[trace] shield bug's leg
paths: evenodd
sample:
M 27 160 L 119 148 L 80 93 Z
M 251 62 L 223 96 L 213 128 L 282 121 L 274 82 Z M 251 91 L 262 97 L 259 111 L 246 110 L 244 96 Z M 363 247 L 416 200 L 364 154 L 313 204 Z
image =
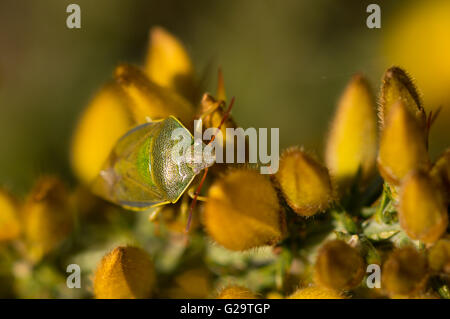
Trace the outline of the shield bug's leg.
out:
M 200 192 L 206 177 L 208 171 L 208 167 L 206 167 L 204 173 L 200 182 L 194 194 L 194 197 L 189 209 L 189 211 L 187 223 L 185 231 L 187 234 L 189 231 L 192 218 L 192 213 L 198 198 Z M 223 124 L 227 119 L 228 118 L 234 103 L 235 98 L 233 97 L 231 100 L 227 110 L 222 119 L 218 127 L 217 128 L 217 132 L 219 132 Z M 208 145 L 213 142 L 216 136 L 215 134 L 208 143 L 207 145 Z
M 155 221 L 157 217 L 158 218 L 160 210 L 161 210 L 161 207 L 158 207 L 154 208 L 154 210 L 150 212 L 149 217 L 148 216 L 149 221 Z
M 194 199 L 195 196 L 194 187 L 190 187 L 192 188 L 189 188 L 187 192 L 188 196 L 192 199 Z M 204 196 L 199 196 L 201 195 L 197 196 L 197 200 L 200 201 L 206 201 L 206 197 Z

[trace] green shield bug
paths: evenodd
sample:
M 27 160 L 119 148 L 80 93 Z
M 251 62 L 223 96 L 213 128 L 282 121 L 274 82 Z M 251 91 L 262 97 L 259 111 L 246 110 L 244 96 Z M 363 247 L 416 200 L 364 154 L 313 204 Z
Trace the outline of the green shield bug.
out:
M 201 142 L 202 158 L 196 158 L 194 138 L 187 128 L 186 129 L 176 117 L 170 116 L 165 119 L 157 121 L 151 121 L 133 128 L 120 138 L 111 152 L 102 169 L 92 185 L 93 192 L 104 199 L 130 210 L 148 210 L 163 205 L 177 202 L 190 185 L 198 173 L 204 170 L 204 174 L 194 196 L 189 213 L 188 228 L 192 211 L 205 178 L 209 167 L 215 163 L 215 154 L 202 151 L 208 146 Z M 228 117 L 234 102 L 233 97 L 217 130 L 219 130 Z M 174 137 L 174 133 L 183 136 L 181 140 Z M 211 139 L 208 145 L 215 140 L 216 134 Z M 183 147 L 188 146 L 189 152 Z

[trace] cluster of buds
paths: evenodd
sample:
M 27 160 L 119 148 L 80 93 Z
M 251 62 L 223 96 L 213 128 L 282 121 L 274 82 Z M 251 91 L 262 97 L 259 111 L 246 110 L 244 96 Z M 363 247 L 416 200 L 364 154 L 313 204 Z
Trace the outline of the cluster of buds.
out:
M 206 194 L 193 194 L 193 188 L 186 190 L 177 203 L 159 208 L 159 219 L 152 213 L 150 221 L 115 208 L 120 214 L 105 214 L 104 219 L 98 218 L 112 206 L 96 199 L 87 191 L 102 168 L 117 140 L 134 126 L 173 115 L 190 129 L 191 121 L 202 113 L 205 127 L 218 127 L 224 118 L 226 95 L 221 75 L 216 96 L 205 94 L 201 100 L 192 62 L 180 41 L 163 29 L 153 28 L 145 63 L 142 67 L 122 64 L 116 68 L 112 80 L 97 93 L 79 119 L 73 138 L 71 158 L 74 173 L 82 186 L 71 192 L 58 178 L 46 176 L 40 179 L 23 202 L 0 189 L 0 242 L 11 244 L 15 261 L 11 263 L 12 273 L 21 283 L 35 271 L 45 272 L 53 257 L 66 254 L 82 260 L 99 261 L 94 266 L 88 262 L 92 285 L 83 295 L 99 298 L 141 298 L 162 297 L 185 298 L 279 298 L 306 299 L 364 297 L 449 297 L 450 245 L 448 234 L 448 216 L 450 200 L 450 150 L 446 150 L 433 164 L 428 154 L 429 130 L 436 116 L 427 115 L 419 94 L 408 74 L 398 67 L 389 68 L 383 77 L 377 115 L 376 100 L 368 82 L 362 75 L 354 75 L 338 102 L 326 142 L 324 161 L 303 147 L 289 147 L 282 153 L 278 172 L 270 177 L 260 174 L 257 165 L 212 166 Z M 381 267 L 381 286 L 373 289 L 366 284 L 367 266 L 372 264 Z M 195 210 L 188 242 L 183 234 L 191 196 L 200 202 Z M 105 235 L 105 244 L 99 248 L 80 239 L 101 237 L 101 229 L 117 233 L 113 241 Z M 233 118 L 227 118 L 221 129 L 236 126 Z M 92 258 L 94 248 L 100 249 L 104 258 Z M 118 224 L 119 231 L 106 226 Z M 88 258 L 79 251 L 89 250 Z

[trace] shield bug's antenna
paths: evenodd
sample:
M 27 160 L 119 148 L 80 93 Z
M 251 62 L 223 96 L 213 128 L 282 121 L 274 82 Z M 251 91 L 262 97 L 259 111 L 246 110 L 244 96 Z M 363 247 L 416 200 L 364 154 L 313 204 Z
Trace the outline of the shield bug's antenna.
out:
M 189 211 L 187 223 L 186 227 L 185 232 L 188 233 L 190 228 L 192 217 L 192 213 L 203 185 L 204 182 L 206 178 L 206 176 L 208 172 L 208 167 L 206 167 L 204 171 L 204 173 L 200 182 L 194 194 L 194 197 L 189 209 Z M 217 128 L 217 132 L 211 139 L 208 143 L 207 145 L 208 145 L 214 141 L 217 134 L 220 130 L 222 126 L 228 118 L 229 116 L 234 103 L 235 98 L 233 97 L 231 100 L 226 112 L 223 117 L 218 127 Z

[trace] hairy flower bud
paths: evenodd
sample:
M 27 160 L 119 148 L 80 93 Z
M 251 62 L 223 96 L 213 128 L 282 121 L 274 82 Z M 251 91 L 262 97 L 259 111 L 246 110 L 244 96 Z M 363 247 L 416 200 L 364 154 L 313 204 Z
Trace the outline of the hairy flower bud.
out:
M 23 208 L 24 232 L 31 259 L 37 261 L 50 252 L 59 246 L 72 230 L 74 214 L 70 199 L 69 193 L 66 187 L 58 178 L 50 176 L 46 176 L 39 179 L 28 196 Z
M 119 246 L 103 257 L 97 268 L 94 279 L 94 294 L 97 299 L 138 299 L 151 297 L 155 284 L 155 274 L 154 267 L 149 255 L 143 249 L 129 246 Z
M 379 117 L 382 124 L 386 121 L 394 105 L 400 102 L 404 105 L 407 111 L 415 118 L 422 129 L 425 128 L 426 122 L 426 114 L 421 102 L 416 88 L 407 73 L 402 69 L 398 67 L 391 67 L 386 72 L 384 76 L 381 91 L 381 98 L 379 110 Z
M 257 295 L 245 287 L 233 285 L 234 286 L 229 286 L 221 290 L 217 298 L 218 299 L 258 299 Z
M 382 272 L 382 287 L 389 295 L 411 295 L 419 292 L 419 291 L 424 285 L 427 274 L 427 263 L 425 257 L 414 248 L 410 246 L 395 249 L 390 255 L 383 265 Z
M 189 124 L 194 116 L 194 107 L 185 98 L 173 91 L 157 84 L 148 78 L 143 71 L 136 67 L 128 64 L 120 64 L 115 71 L 115 80 L 130 100 L 130 108 L 136 123 L 145 123 L 149 118 L 153 120 L 163 119 L 171 115 L 176 117 L 185 124 Z
M 298 214 L 302 216 L 311 216 L 328 208 L 333 198 L 333 190 L 328 170 L 311 156 L 302 150 L 297 148 L 290 148 L 283 153 L 281 157 L 279 170 L 276 175 L 276 179 L 283 195 L 290 207 Z
M 21 233 L 22 226 L 20 222 L 19 215 L 19 205 L 16 199 L 8 192 L 0 188 L 0 243 L 3 241 L 7 241 L 15 239 L 19 237 Z
M 366 79 L 360 75 L 355 75 L 350 82 L 344 92 L 339 101 L 337 109 L 333 119 L 327 141 L 325 155 L 326 163 L 333 177 L 340 187 L 346 187 L 353 179 L 356 175 L 359 169 L 361 169 L 361 174 L 362 182 L 366 181 L 374 173 L 377 147 L 377 130 L 375 108 L 375 102 Z
M 428 254 L 428 260 L 429 266 L 433 271 L 440 272 L 450 275 L 450 238 L 444 238 L 439 240 L 429 249 Z
M 154 27 L 150 30 L 149 45 L 146 59 L 145 70 L 150 79 L 161 86 L 169 88 L 177 92 L 191 101 L 194 97 L 194 88 L 193 67 L 190 58 L 183 45 L 175 36 L 171 34 L 161 27 Z
M 427 173 L 417 171 L 410 174 L 405 178 L 402 184 L 400 193 L 398 214 L 401 226 L 410 238 L 420 240 L 426 243 L 432 243 L 439 239 L 446 230 L 448 223 L 448 217 L 447 208 L 445 204 L 442 191 L 433 181 Z
M 400 184 L 401 180 L 411 171 L 417 169 L 428 169 L 430 165 L 427 150 L 424 134 L 424 130 L 417 124 L 417 121 L 410 113 L 402 101 L 392 106 L 383 128 L 380 143 L 379 155 L 377 160 L 380 173 L 385 180 L 396 185 Z
M 299 289 L 289 296 L 288 299 L 345 299 L 345 297 L 339 292 L 338 291 L 322 287 L 316 286 L 310 286 L 308 287 Z
M 246 250 L 252 248 L 276 243 L 282 238 L 285 227 L 285 217 L 277 198 L 277 194 L 269 179 L 255 170 L 245 169 L 231 170 L 224 176 L 219 179 L 210 187 L 204 213 L 204 224 L 209 235 L 218 243 L 231 250 Z
M 358 286 L 362 280 L 365 273 L 364 262 L 360 254 L 357 250 L 341 240 L 333 240 L 324 244 L 319 250 L 314 269 L 314 276 L 315 282 L 319 285 L 330 289 L 345 290 Z

